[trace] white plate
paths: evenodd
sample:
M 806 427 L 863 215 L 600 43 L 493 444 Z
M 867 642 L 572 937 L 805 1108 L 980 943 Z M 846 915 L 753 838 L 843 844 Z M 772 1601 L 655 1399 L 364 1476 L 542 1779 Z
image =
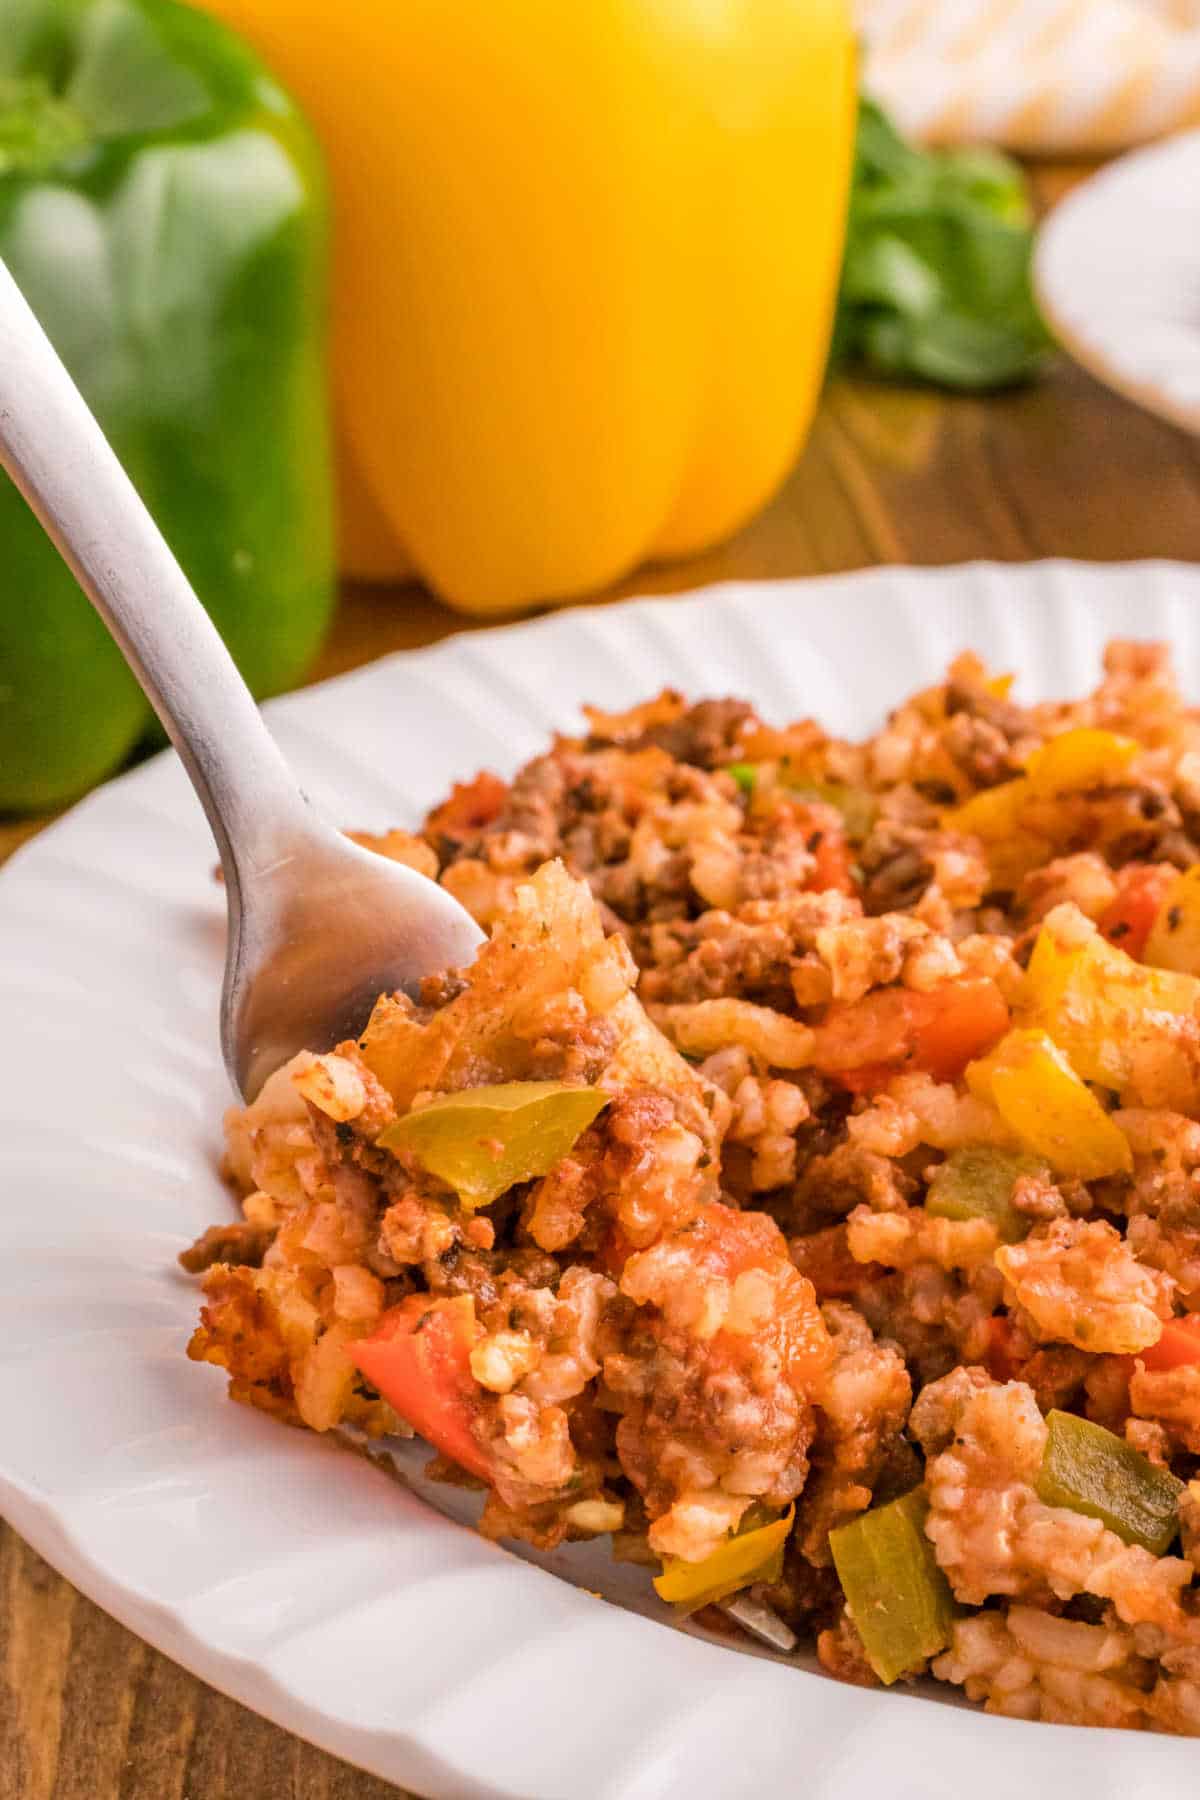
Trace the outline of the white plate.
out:
M 1185 429 L 1200 433 L 1200 130 L 1124 156 L 1075 190 L 1053 211 L 1040 233 L 1033 270 L 1038 299 L 1051 326 L 1076 359 L 1107 385 Z
M 170 1656 L 270 1718 L 390 1779 L 436 1797 L 595 1800 L 795 1794 L 854 1800 L 1005 1800 L 1029 1792 L 1161 1800 L 1194 1787 L 1198 1747 L 1178 1741 L 1028 1726 L 896 1693 L 867 1693 L 682 1634 L 597 1598 L 482 1541 L 358 1459 L 226 1401 L 218 1374 L 184 1360 L 196 1289 L 173 1268 L 176 1251 L 231 1204 L 214 1171 L 226 1090 L 215 1043 L 222 907 L 202 816 L 173 757 L 163 757 L 103 789 L 17 856 L 0 877 L 0 1112 L 0 1506 L 17 1529 L 90 1596 Z M 1101 568 L 1049 564 L 936 571 L 892 570 L 816 581 L 727 587 L 694 597 L 567 613 L 396 657 L 271 707 L 272 724 L 307 787 L 335 819 L 368 827 L 406 821 L 480 764 L 508 771 L 576 717 L 580 699 L 620 707 L 670 681 L 698 693 L 745 693 L 778 720 L 813 710 L 839 730 L 861 732 L 963 646 L 975 646 L 1039 696 L 1080 690 L 1096 678 L 1101 643 L 1112 633 L 1170 637 L 1193 683 L 1200 632 L 1200 572 L 1166 564 Z M 565 1553 L 551 1562 L 596 1586 L 607 1564 Z

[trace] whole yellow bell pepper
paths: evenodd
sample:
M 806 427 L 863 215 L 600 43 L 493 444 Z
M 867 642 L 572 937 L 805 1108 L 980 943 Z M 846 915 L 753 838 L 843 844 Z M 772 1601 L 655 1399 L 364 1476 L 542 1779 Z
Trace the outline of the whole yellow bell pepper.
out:
M 335 201 L 337 403 L 348 459 L 343 475 L 346 570 L 379 577 L 409 566 L 457 607 L 481 613 L 578 595 L 614 580 L 643 560 L 695 554 L 737 530 L 777 488 L 805 436 L 822 378 L 839 269 L 855 124 L 854 52 L 846 0 L 406 0 L 346 0 L 332 15 L 325 0 L 199 0 L 249 36 L 306 108 L 329 157 Z

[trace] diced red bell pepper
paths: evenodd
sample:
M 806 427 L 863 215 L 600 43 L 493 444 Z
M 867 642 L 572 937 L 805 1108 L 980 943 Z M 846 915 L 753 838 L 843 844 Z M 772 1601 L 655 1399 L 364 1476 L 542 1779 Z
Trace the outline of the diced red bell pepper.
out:
M 1164 1326 L 1161 1337 L 1156 1343 L 1137 1353 L 1137 1359 L 1143 1363 L 1147 1371 L 1162 1372 L 1200 1363 L 1200 1315 L 1190 1315 L 1183 1318 L 1170 1320 Z
M 425 829 L 429 834 L 459 840 L 468 838 L 492 823 L 499 814 L 508 795 L 508 784 L 490 771 L 483 770 L 469 782 L 455 784 L 448 798 L 426 818 Z
M 468 1295 L 434 1298 L 415 1294 L 388 1311 L 373 1334 L 350 1345 L 350 1355 L 360 1370 L 405 1421 L 440 1452 L 486 1482 L 493 1475 L 489 1457 L 471 1428 L 478 1416 L 483 1392 L 470 1371 L 470 1352 L 478 1334 L 473 1299 Z
M 994 981 L 987 979 L 952 982 L 921 997 L 929 1003 L 924 1017 L 916 1020 L 915 1064 L 940 1081 L 951 1081 L 961 1075 L 967 1064 L 991 1048 L 1009 1028 L 1009 1009 Z
M 853 865 L 851 852 L 844 833 L 840 828 L 818 823 L 814 828 L 813 837 L 810 841 L 815 861 L 814 871 L 807 884 L 808 891 L 818 892 L 835 890 L 851 896 L 858 891 L 852 871 Z M 832 809 L 821 809 L 823 813 Z
M 997 986 L 989 978 L 949 981 L 926 993 L 900 988 L 877 989 L 856 1002 L 833 1006 L 816 1033 L 816 1065 L 856 1092 L 881 1084 L 885 1067 L 894 1073 L 906 1068 L 923 1070 L 941 1082 L 955 1080 L 969 1063 L 991 1048 L 1009 1027 L 1009 1010 Z
M 724 1361 L 742 1366 L 764 1349 L 773 1350 L 795 1388 L 811 1390 L 825 1372 L 831 1353 L 831 1341 L 819 1311 L 812 1283 L 797 1270 L 789 1256 L 786 1242 L 777 1224 L 762 1212 L 741 1212 L 722 1203 L 709 1203 L 675 1235 L 675 1241 L 692 1260 L 699 1280 L 716 1275 L 733 1284 L 741 1274 L 760 1268 L 772 1277 L 771 1311 L 752 1338 L 722 1329 L 711 1342 L 708 1355 L 713 1368 Z
M 1178 878 L 1178 871 L 1169 864 L 1131 863 L 1119 874 L 1117 895 L 1098 921 L 1101 934 L 1136 960 L 1142 957 L 1153 925 L 1168 890 Z
M 887 1085 L 897 1072 L 897 1065 L 881 1062 L 866 1065 L 860 1068 L 838 1071 L 830 1076 L 838 1085 L 855 1096 L 868 1095 L 876 1092 Z

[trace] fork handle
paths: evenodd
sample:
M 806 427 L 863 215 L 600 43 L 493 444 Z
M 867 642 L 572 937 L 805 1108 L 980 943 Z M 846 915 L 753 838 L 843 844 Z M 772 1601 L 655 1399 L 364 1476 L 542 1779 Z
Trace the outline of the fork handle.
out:
M 207 814 L 233 896 L 241 890 L 239 860 L 247 873 L 270 855 L 307 805 L 215 627 L 7 268 L 0 261 L 0 463 L 18 487 L 117 642 L 177 750 Z

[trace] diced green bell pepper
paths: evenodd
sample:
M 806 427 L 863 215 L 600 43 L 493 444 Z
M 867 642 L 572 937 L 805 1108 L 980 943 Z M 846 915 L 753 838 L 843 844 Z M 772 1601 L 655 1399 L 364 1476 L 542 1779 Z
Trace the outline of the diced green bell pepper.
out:
M 0 251 L 259 696 L 293 685 L 310 663 L 329 617 L 334 590 L 325 354 L 326 199 L 317 150 L 298 111 L 250 51 L 221 23 L 174 0 L 0 0 Z M 118 765 L 152 724 L 148 706 L 115 646 L 12 485 L 0 474 L 0 810 L 38 810 L 69 799 Z
M 465 1208 L 486 1206 L 515 1184 L 545 1176 L 572 1148 L 580 1135 L 610 1101 L 603 1090 L 549 1081 L 509 1083 L 466 1090 L 441 1096 L 389 1125 L 376 1140 L 381 1147 L 408 1152 L 420 1165 L 455 1190 Z
M 779 767 L 779 780 L 788 793 L 799 800 L 824 804 L 832 807 L 841 814 L 847 840 L 853 844 L 861 843 L 871 832 L 877 813 L 877 803 L 869 793 L 839 782 L 823 782 L 793 777 L 785 760 Z M 752 796 L 757 785 L 759 765 L 751 762 L 738 762 L 727 766 L 725 772 L 733 778 L 745 795 Z
M 869 835 L 874 825 L 878 810 L 877 802 L 871 794 L 843 783 L 833 782 L 792 781 L 788 779 L 785 766 L 783 777 L 792 794 L 799 799 L 829 805 L 841 814 L 847 841 L 854 845 L 861 844 Z
M 954 1149 L 933 1173 L 924 1203 L 928 1214 L 958 1221 L 982 1218 L 994 1224 L 1002 1241 L 1015 1242 L 1026 1235 L 1033 1221 L 1018 1211 L 1011 1202 L 1016 1181 L 1023 1175 L 1048 1175 L 1047 1165 L 1030 1154 L 987 1146 Z
M 1047 1415 L 1048 1436 L 1036 1485 L 1038 1494 L 1047 1504 L 1065 1507 L 1098 1519 L 1125 1542 L 1140 1545 L 1158 1556 L 1165 1552 L 1179 1529 L 1178 1502 L 1184 1484 L 1168 1470 L 1158 1467 L 1122 1439 L 1097 1424 L 1055 1409 Z
M 830 1532 L 829 1542 L 850 1615 L 873 1669 L 883 1683 L 890 1685 L 902 1675 L 918 1670 L 929 1658 L 947 1647 L 950 1640 L 956 1610 L 951 1589 L 923 1529 L 929 1507 L 923 1489 L 919 1488 Z

